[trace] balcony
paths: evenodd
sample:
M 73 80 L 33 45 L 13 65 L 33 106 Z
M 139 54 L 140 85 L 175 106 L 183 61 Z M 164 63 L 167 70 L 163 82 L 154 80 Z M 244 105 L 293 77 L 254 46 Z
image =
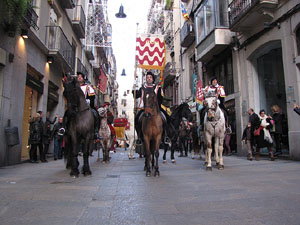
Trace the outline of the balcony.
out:
M 207 37 L 196 46 L 197 56 L 196 60 L 198 61 L 199 60 L 203 62 L 207 62 L 208 60 L 212 59 L 213 55 L 216 55 L 223 51 L 231 42 L 234 35 L 228 28 L 215 28 Z
M 78 57 L 77 60 L 77 67 L 76 68 L 77 72 L 80 72 L 87 76 L 88 76 L 88 71 L 82 63 L 80 59 Z
M 62 8 L 67 9 L 71 9 L 75 7 L 74 1 L 72 0 L 58 0 L 58 1 L 62 7 Z
M 29 27 L 33 27 L 36 31 L 37 30 L 40 28 L 37 25 L 38 16 L 34 9 L 31 7 L 29 7 L 26 12 L 26 16 L 25 14 L 24 19 L 26 23 Z
M 85 53 L 88 60 L 94 60 L 95 58 L 95 47 L 93 46 L 86 46 L 85 49 Z
M 73 72 L 74 66 L 74 52 L 72 49 L 72 47 L 62 29 L 60 26 L 46 26 L 46 34 L 45 45 L 48 49 L 48 54 L 53 56 L 57 58 L 57 62 L 62 62 L 62 65 L 65 72 Z
M 78 37 L 79 38 L 85 38 L 85 33 L 86 19 L 84 11 L 81 5 L 76 5 L 73 11 L 73 15 L 72 22 L 73 29 L 75 33 Z
M 270 22 L 273 18 L 273 10 L 278 6 L 278 0 L 233 0 L 229 5 L 229 10 L 230 8 L 229 15 L 230 29 L 235 32 L 240 31 L 246 30 L 256 25 L 261 22 Z
M 195 40 L 195 34 L 194 30 L 193 25 L 188 23 L 189 22 L 185 22 L 185 23 L 181 29 L 180 33 L 181 47 L 188 47 L 192 45 Z

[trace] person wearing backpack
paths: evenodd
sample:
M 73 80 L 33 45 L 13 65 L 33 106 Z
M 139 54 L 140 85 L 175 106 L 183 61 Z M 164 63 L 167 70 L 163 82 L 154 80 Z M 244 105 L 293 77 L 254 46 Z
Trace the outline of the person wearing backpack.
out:
M 30 122 L 29 133 L 30 131 L 28 143 L 30 146 L 30 153 L 29 151 L 30 158 L 30 162 L 33 163 L 38 163 L 37 156 L 37 146 L 39 146 L 41 146 L 40 145 L 42 138 L 43 128 L 40 124 L 40 115 L 41 114 L 37 113 L 31 118 Z M 41 151 L 40 147 L 39 147 L 40 153 Z M 42 162 L 42 159 L 40 155 L 41 160 Z

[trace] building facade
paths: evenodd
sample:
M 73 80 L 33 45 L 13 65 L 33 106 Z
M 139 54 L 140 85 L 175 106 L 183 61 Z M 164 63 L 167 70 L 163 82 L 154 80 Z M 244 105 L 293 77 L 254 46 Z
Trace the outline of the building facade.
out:
M 29 119 L 36 111 L 42 111 L 44 115 L 43 120 L 47 117 L 53 119 L 56 115 L 63 116 L 65 109 L 65 100 L 63 96 L 62 76 L 67 73 L 74 74 L 78 72 L 84 73 L 95 88 L 97 97 L 96 106 L 102 105 L 105 99 L 115 104 L 114 96 L 109 89 L 115 86 L 116 63 L 111 48 L 98 47 L 94 45 L 86 45 L 87 24 L 86 20 L 90 19 L 87 15 L 90 5 L 99 5 L 102 1 L 72 0 L 54 0 L 44 1 L 34 0 L 22 15 L 15 14 L 15 17 L 21 16 L 20 22 L 16 19 L 17 23 L 5 20 L 1 16 L 0 49 L 0 139 L 2 144 L 0 151 L 0 166 L 12 165 L 28 159 L 29 155 L 28 148 Z M 106 93 L 100 93 L 97 87 L 101 68 L 109 79 Z M 8 126 L 16 128 L 19 144 L 9 145 L 6 131 Z M 105 26 L 100 30 L 104 33 L 109 31 L 109 27 Z M 16 13 L 17 5 L 11 9 L 9 13 Z M 5 3 L 1 3 L 1 9 L 5 9 Z M 26 33 L 27 37 L 21 35 Z M 116 105 L 112 105 L 116 110 Z

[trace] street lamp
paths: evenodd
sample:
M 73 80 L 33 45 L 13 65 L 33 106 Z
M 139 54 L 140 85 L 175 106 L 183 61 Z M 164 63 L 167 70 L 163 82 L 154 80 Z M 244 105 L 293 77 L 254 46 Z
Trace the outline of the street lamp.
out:
M 122 72 L 121 76 L 126 76 L 125 69 L 123 69 Z
M 122 5 L 122 3 L 119 9 L 119 12 L 114 15 L 118 18 L 126 18 L 126 14 L 124 12 L 124 7 Z

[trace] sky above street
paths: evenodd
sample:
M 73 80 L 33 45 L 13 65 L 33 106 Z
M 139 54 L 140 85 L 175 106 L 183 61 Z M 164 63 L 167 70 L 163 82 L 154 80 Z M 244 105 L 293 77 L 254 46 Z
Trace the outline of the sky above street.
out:
M 108 0 L 108 10 L 109 20 L 112 25 L 113 34 L 112 39 L 113 50 L 116 58 L 117 66 L 117 81 L 119 85 L 119 99 L 125 90 L 131 90 L 133 85 L 135 58 L 136 36 L 138 30 L 139 33 L 143 33 L 147 20 L 147 15 L 149 10 L 150 4 L 150 0 Z M 124 8 L 124 13 L 128 16 L 125 18 L 116 18 L 115 14 L 119 12 L 120 5 L 122 4 Z M 127 76 L 120 76 L 124 68 Z M 137 27 L 137 22 L 139 24 Z

